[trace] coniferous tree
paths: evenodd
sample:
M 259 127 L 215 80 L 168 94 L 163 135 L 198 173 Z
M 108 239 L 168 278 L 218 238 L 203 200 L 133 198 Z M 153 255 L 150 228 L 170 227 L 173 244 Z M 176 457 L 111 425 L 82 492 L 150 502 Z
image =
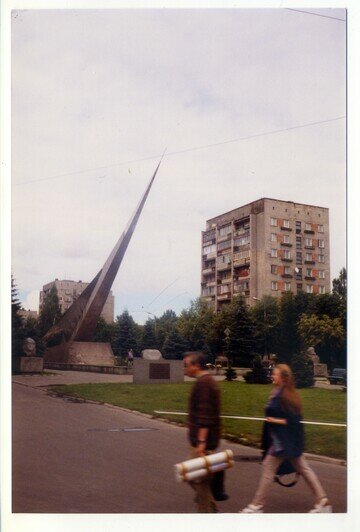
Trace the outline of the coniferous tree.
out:
M 11 276 L 11 310 L 12 314 L 11 316 L 12 338 L 12 371 L 15 372 L 16 368 L 16 363 L 17 359 L 21 357 L 23 353 L 22 346 L 23 342 L 25 338 L 25 332 L 22 319 L 18 312 L 21 310 L 21 305 L 18 296 L 18 292 L 13 276 Z
M 138 346 L 136 330 L 136 325 L 132 317 L 126 309 L 120 316 L 117 316 L 116 321 L 113 327 L 114 332 L 113 335 L 113 345 L 114 355 L 121 357 L 126 357 L 129 350 L 132 349 L 135 354 L 138 350 Z
M 156 320 L 149 319 L 144 323 L 141 339 L 141 351 L 145 349 L 159 349 L 159 347 L 156 338 Z
M 249 310 L 242 297 L 235 297 L 231 303 L 223 308 L 220 313 L 219 320 L 223 325 L 223 350 L 225 354 L 229 359 L 233 365 L 249 367 L 253 358 L 254 346 L 254 333 L 253 324 Z
M 46 296 L 43 304 L 40 310 L 39 323 L 39 328 L 41 336 L 44 336 L 60 319 L 62 314 L 58 296 L 57 290 L 54 284 Z
M 181 360 L 185 351 L 188 349 L 186 343 L 178 332 L 175 327 L 166 337 L 162 349 L 162 351 L 164 358 L 171 359 L 177 359 Z

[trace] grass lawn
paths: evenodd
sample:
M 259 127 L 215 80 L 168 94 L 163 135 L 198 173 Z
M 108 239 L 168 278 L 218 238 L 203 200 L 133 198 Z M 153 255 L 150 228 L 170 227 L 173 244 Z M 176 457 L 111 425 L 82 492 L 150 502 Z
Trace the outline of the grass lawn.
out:
M 154 410 L 187 412 L 187 401 L 192 383 L 187 382 L 180 384 L 135 384 L 128 383 L 114 384 L 108 383 L 52 386 L 52 390 L 77 397 L 111 404 L 154 415 Z M 264 407 L 273 385 L 263 385 L 249 384 L 242 382 L 234 382 L 220 381 L 219 385 L 222 393 L 222 415 L 262 417 Z M 304 414 L 304 420 L 340 423 L 346 422 L 346 393 L 340 390 L 332 390 L 320 388 L 309 388 L 298 390 L 303 400 Z M 305 425 L 306 445 L 306 451 L 338 458 L 346 459 L 346 427 L 333 427 Z M 259 446 L 262 428 L 262 423 L 258 421 L 223 419 L 223 430 L 224 436 L 244 444 Z M 186 416 L 157 415 L 180 423 L 186 423 Z

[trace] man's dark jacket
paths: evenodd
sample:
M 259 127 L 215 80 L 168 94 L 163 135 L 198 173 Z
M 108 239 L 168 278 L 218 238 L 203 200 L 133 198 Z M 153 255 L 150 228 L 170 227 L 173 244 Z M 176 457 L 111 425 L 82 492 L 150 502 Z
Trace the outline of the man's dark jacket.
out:
M 198 429 L 204 427 L 209 429 L 206 444 L 206 450 L 213 450 L 218 446 L 221 432 L 220 413 L 220 391 L 214 379 L 208 374 L 202 374 L 197 380 L 192 389 L 189 400 L 189 415 L 188 419 L 189 439 L 192 446 L 197 447 Z

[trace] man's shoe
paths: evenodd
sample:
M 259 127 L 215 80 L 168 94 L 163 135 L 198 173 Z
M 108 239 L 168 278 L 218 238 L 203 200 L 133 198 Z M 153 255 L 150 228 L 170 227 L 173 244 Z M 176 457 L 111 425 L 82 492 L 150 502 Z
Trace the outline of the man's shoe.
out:
M 263 513 L 263 506 L 259 505 L 249 504 L 247 507 L 242 510 L 241 510 L 237 513 L 250 513 L 248 514 L 257 513 Z
M 317 505 L 316 503 L 314 507 L 312 510 L 311 509 L 309 513 L 332 513 L 332 507 L 329 503 L 328 499 L 327 498 L 323 498 Z

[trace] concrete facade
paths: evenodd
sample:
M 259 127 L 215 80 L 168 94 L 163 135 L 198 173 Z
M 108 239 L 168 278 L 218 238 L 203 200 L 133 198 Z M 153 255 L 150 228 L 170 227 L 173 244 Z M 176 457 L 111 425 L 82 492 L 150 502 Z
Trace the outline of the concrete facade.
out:
M 43 286 L 43 289 L 40 293 L 40 303 L 39 307 L 41 312 L 41 308 L 46 296 L 54 284 L 57 290 L 60 306 L 63 314 L 73 303 L 85 289 L 90 284 L 82 281 L 62 280 L 55 279 L 55 280 Z M 114 297 L 111 291 L 110 291 L 100 316 L 108 323 L 112 323 L 114 320 Z
M 225 304 L 229 303 L 235 295 L 241 294 L 251 306 L 265 295 L 279 297 L 286 292 L 329 293 L 330 289 L 329 208 L 267 198 L 263 198 L 211 219 L 206 222 L 206 230 L 202 232 L 202 247 L 201 298 L 217 311 Z

